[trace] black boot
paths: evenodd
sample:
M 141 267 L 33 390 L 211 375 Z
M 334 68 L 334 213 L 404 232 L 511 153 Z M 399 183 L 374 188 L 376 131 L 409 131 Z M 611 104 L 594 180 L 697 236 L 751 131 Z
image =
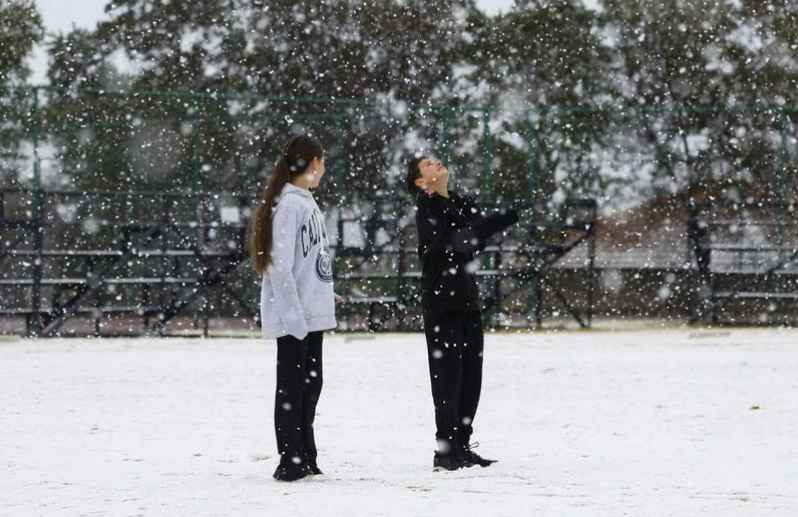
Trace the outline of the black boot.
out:
M 279 481 L 291 482 L 313 475 L 311 468 L 307 463 L 303 462 L 298 464 L 294 463 L 284 464 L 281 463 L 277 468 L 273 475 L 274 478 Z
M 487 467 L 496 462 L 498 460 L 487 459 L 483 458 L 472 450 L 480 444 L 476 443 L 474 444 L 465 446 L 461 450 L 461 454 L 465 460 L 469 462 L 473 465 L 478 465 L 482 467 Z
M 454 450 L 448 453 L 435 452 L 433 460 L 433 466 L 434 470 L 438 471 L 442 470 L 453 471 L 463 468 L 471 467 L 475 463 L 470 462 L 463 456 L 459 450 Z

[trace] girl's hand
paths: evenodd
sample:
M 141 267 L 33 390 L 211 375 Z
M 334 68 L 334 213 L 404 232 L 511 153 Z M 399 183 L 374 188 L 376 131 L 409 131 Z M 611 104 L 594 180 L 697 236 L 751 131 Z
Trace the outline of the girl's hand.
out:
M 334 303 L 336 308 L 339 304 L 344 303 L 344 298 L 341 296 L 335 293 L 334 294 Z

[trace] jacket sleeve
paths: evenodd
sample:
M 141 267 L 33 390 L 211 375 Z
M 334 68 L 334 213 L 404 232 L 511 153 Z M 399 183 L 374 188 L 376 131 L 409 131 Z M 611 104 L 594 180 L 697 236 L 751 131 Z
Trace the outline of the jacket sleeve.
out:
M 452 242 L 456 251 L 463 253 L 469 253 L 481 247 L 484 247 L 485 242 L 492 236 L 503 231 L 510 226 L 518 222 L 519 218 L 517 212 L 512 209 L 506 209 L 474 221 L 468 226 L 459 230 L 453 235 Z
M 508 210 L 496 213 L 486 217 L 481 217 L 475 203 L 470 202 L 474 209 L 473 214 L 469 216 L 469 225 L 463 228 L 457 229 L 451 228 L 451 223 L 447 221 L 442 199 L 434 197 L 426 198 L 420 197 L 417 206 L 416 219 L 419 236 L 419 252 L 426 256 L 434 256 L 439 255 L 450 249 L 463 254 L 472 252 L 484 244 L 486 240 L 519 221 L 516 210 Z
M 281 210 L 276 210 L 272 217 L 273 239 L 271 255 L 271 262 L 266 272 L 271 283 L 275 298 L 274 306 L 278 312 L 283 326 L 287 333 L 301 340 L 307 336 L 308 328 L 299 299 L 296 281 L 293 272 L 301 217 L 300 208 L 288 205 Z
M 482 210 L 472 196 L 463 196 L 460 198 L 463 206 L 463 212 L 469 223 L 474 223 L 483 218 Z M 487 239 L 479 241 L 478 245 L 468 251 L 476 253 L 482 252 L 487 247 Z
M 469 222 L 475 222 L 483 217 L 481 209 L 476 201 L 471 196 L 463 195 L 461 199 L 465 215 Z

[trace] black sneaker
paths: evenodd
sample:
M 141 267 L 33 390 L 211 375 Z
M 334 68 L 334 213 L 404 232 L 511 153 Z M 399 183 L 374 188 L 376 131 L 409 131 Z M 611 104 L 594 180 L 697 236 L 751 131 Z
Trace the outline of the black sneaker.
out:
M 468 446 L 462 449 L 461 454 L 464 459 L 474 465 L 478 465 L 482 467 L 487 467 L 496 462 L 498 460 L 487 459 L 483 458 L 472 450 L 480 444 L 476 443 Z
M 472 467 L 474 463 L 467 461 L 463 455 L 456 452 L 445 454 L 435 452 L 433 462 L 433 466 L 434 470 L 438 471 L 442 470 L 453 471 L 463 468 Z
M 309 465 L 312 475 L 323 475 L 323 473 L 318 466 L 314 463 L 313 463 Z
M 279 481 L 292 482 L 314 474 L 311 469 L 310 466 L 305 463 L 301 463 L 299 464 L 279 465 L 273 475 L 274 478 Z

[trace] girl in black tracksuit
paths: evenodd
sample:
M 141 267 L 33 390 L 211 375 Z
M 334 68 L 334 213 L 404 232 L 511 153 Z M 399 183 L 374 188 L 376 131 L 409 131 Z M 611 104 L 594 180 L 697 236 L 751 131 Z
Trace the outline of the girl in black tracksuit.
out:
M 471 449 L 470 440 L 481 391 L 484 336 L 480 301 L 475 272 L 477 268 L 474 253 L 482 249 L 489 237 L 519 221 L 516 210 L 507 210 L 483 218 L 474 199 L 447 190 L 449 171 L 438 161 L 422 157 L 415 158 L 408 164 L 407 189 L 416 198 L 416 221 L 418 233 L 418 251 L 422 266 L 422 306 L 432 392 L 435 409 L 437 449 L 432 462 L 435 469 L 454 470 L 475 465 L 487 466 L 495 461 L 482 458 Z

